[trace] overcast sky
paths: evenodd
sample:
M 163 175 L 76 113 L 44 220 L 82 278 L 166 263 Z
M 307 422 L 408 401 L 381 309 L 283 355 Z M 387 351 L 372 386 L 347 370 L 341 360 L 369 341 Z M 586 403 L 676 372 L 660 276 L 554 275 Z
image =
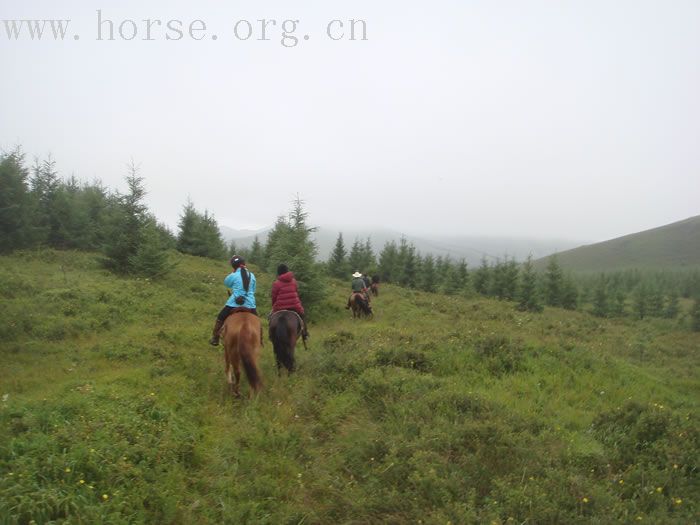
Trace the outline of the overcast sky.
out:
M 23 26 L 19 38 L 10 40 L 0 24 L 0 147 L 6 150 L 20 143 L 29 156 L 53 154 L 63 175 L 100 179 L 111 188 L 124 188 L 125 163 L 133 156 L 146 180 L 149 206 L 162 221 L 174 227 L 187 197 L 231 228 L 252 228 L 270 225 L 298 192 L 306 202 L 313 223 L 388 227 L 403 231 L 602 240 L 700 214 L 700 3 L 696 0 L 456 1 L 381 1 L 150 2 L 0 1 L 0 19 L 71 19 L 64 42 L 46 36 L 33 42 Z M 367 38 L 353 41 L 348 40 L 350 19 L 366 20 Z M 184 38 L 166 41 L 168 19 L 182 20 Z M 98 42 L 97 9 L 114 25 L 115 41 L 108 41 L 108 23 Z M 121 22 L 133 19 L 138 34 L 129 42 L 118 35 Z M 282 39 L 280 24 L 288 18 L 300 21 L 293 38 Z M 201 18 L 208 27 L 193 39 L 187 34 L 190 21 Z M 277 25 L 268 24 L 265 42 L 258 19 L 276 19 Z M 247 25 L 236 20 L 250 20 L 254 34 L 246 41 Z M 151 23 L 151 42 L 146 39 L 146 19 L 160 19 Z M 121 27 L 128 38 L 134 27 L 129 21 Z

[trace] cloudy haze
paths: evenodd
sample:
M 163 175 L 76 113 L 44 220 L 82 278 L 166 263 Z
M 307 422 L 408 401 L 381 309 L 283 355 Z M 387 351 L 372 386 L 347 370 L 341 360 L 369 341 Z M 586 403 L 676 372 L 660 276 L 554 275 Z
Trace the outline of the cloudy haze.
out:
M 85 179 L 99 178 L 110 188 L 123 188 L 124 165 L 131 157 L 139 164 L 147 185 L 149 206 L 161 220 L 174 227 L 188 195 L 197 208 L 211 210 L 221 224 L 240 229 L 268 226 L 298 192 L 306 202 L 313 223 L 387 227 L 404 232 L 601 240 L 700 214 L 700 1 L 523 1 L 339 2 L 325 0 L 303 2 L 0 2 L 0 19 L 72 19 L 66 41 L 10 39 L 0 24 L 0 147 L 7 150 L 20 143 L 30 156 L 52 153 L 62 174 Z M 204 39 L 165 40 L 162 27 L 150 42 L 142 40 L 146 19 L 205 20 Z M 139 33 L 132 41 L 96 41 L 97 11 L 117 25 L 125 19 L 136 20 Z M 328 22 L 334 20 L 366 20 L 367 41 L 331 40 L 326 33 Z M 283 47 L 279 26 L 284 19 L 300 19 L 295 47 Z M 240 19 L 252 21 L 256 35 L 246 41 L 237 40 L 232 27 Z M 266 41 L 258 41 L 260 18 L 276 19 Z

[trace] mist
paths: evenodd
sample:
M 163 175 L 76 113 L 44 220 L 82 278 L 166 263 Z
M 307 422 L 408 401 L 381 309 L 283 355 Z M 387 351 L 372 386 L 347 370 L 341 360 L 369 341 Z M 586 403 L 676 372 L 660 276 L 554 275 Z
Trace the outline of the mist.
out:
M 544 2 L 442 1 L 412 5 L 396 2 L 308 2 L 296 5 L 274 0 L 263 5 L 178 2 L 56 3 L 47 1 L 3 5 L 3 20 L 71 19 L 65 40 L 9 38 L 6 25 L 0 25 L 0 48 L 4 81 L 0 86 L 0 147 L 7 150 L 19 144 L 31 156 L 54 155 L 62 175 L 88 180 L 99 177 L 108 188 L 124 188 L 125 163 L 132 158 L 138 163 L 148 191 L 148 205 L 158 218 L 174 229 L 186 199 L 215 214 L 220 226 L 253 230 L 269 226 L 297 194 L 305 201 L 313 225 L 338 224 L 365 230 L 384 228 L 422 236 L 455 235 L 584 241 L 603 240 L 697 215 L 700 190 L 700 32 L 700 4 L 694 1 Z M 351 41 L 349 31 L 352 19 L 364 22 Z M 272 21 L 263 36 L 260 19 Z

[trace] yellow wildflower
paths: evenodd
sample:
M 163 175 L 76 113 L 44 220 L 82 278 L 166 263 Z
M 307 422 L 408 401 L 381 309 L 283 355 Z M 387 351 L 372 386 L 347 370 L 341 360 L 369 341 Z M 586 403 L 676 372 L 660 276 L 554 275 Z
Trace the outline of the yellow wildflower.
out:
M 107 494 L 103 494 L 102 497 L 102 499 L 106 501 L 107 499 L 108 501 L 109 497 Z
M 65 470 L 66 473 L 70 473 L 71 471 L 72 470 L 68 467 L 66 467 Z
M 663 487 L 657 487 L 656 490 L 657 493 L 661 493 L 663 489 L 661 488 Z
M 583 497 L 582 500 L 583 503 L 588 503 L 589 501 L 590 500 L 586 497 Z
M 680 498 L 676 498 L 675 500 L 674 498 L 674 502 L 676 505 L 680 505 L 682 503 L 682 499 Z

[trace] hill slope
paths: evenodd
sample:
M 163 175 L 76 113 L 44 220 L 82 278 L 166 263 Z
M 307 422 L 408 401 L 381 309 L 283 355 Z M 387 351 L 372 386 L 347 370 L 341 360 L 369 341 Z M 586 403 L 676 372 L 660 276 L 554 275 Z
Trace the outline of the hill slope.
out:
M 633 268 L 648 269 L 676 269 L 700 267 L 700 215 L 688 219 L 645 231 L 590 245 L 580 247 L 558 253 L 557 257 L 563 268 L 580 271 L 609 271 Z M 540 268 L 545 267 L 549 259 L 547 257 L 536 261 L 536 266 Z
M 298 351 L 299 372 L 290 377 L 276 377 L 269 341 L 264 347 L 261 364 L 265 387 L 257 399 L 234 401 L 225 396 L 221 350 L 206 344 L 212 322 L 226 295 L 220 282 L 227 265 L 181 255 L 177 271 L 161 282 L 117 278 L 100 269 L 93 254 L 45 251 L 0 257 L 0 368 L 0 514 L 4 523 L 47 522 L 53 520 L 90 523 L 504 523 L 605 523 L 616 522 L 693 523 L 699 512 L 698 460 L 700 456 L 698 354 L 700 335 L 677 331 L 670 321 L 609 321 L 551 308 L 537 315 L 519 313 L 507 302 L 447 297 L 383 285 L 373 321 L 354 322 L 343 308 L 345 284 L 335 283 L 323 318 L 312 323 L 310 348 Z M 270 277 L 258 274 L 260 312 L 269 309 Z

